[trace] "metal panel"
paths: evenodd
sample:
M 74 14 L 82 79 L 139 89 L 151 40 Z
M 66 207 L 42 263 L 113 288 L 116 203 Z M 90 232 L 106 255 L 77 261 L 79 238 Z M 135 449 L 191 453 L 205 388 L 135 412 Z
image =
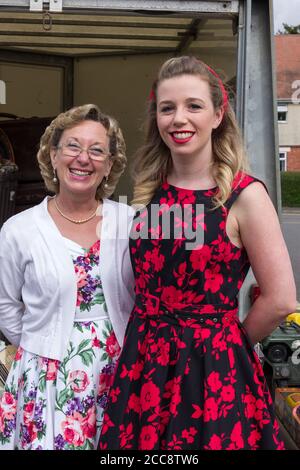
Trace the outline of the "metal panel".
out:
M 30 11 L 43 11 L 44 4 L 48 4 L 48 7 L 49 11 L 54 12 L 61 12 L 62 10 L 62 1 L 64 0 L 30 0 Z
M 252 0 L 251 31 L 251 39 L 248 37 L 247 46 L 249 82 L 250 86 L 248 92 L 247 106 L 245 110 L 245 128 L 247 128 L 246 140 L 253 170 L 255 174 L 259 175 L 267 184 L 271 199 L 279 212 L 281 208 L 281 199 L 279 173 L 277 125 L 277 111 L 274 97 L 276 96 L 275 89 L 274 57 L 273 50 L 273 27 L 269 1 Z
M 241 0 L 241 5 L 239 21 L 239 32 L 237 74 L 237 116 L 241 127 L 243 131 L 251 166 L 255 174 L 266 182 L 272 200 L 276 208 L 280 208 L 279 165 L 276 140 L 277 128 L 277 115 L 274 98 L 276 95 L 274 85 L 275 76 L 274 71 L 272 13 L 269 6 L 269 0 Z
M 241 0 L 240 5 L 240 10 L 238 22 L 238 46 L 237 69 L 237 93 L 236 114 L 240 126 L 243 130 L 245 139 L 247 130 L 246 128 L 245 117 L 248 97 L 249 81 L 248 65 L 247 42 L 249 41 L 251 33 L 251 0 Z
M 128 10 L 159 11 L 190 12 L 202 11 L 203 12 L 219 12 L 238 13 L 238 1 L 234 0 L 228 1 L 200 1 L 192 0 L 188 1 L 176 0 L 114 0 L 64 0 L 64 7 L 69 8 L 92 8 Z
M 62 6 L 63 0 L 50 0 L 49 9 L 52 12 L 61 12 L 62 10 Z
M 272 0 L 241 0 L 241 6 L 239 22 L 239 37 L 237 83 L 237 114 L 243 131 L 252 172 L 266 183 L 273 203 L 280 214 L 281 202 L 281 194 L 279 176 L 279 165 L 277 140 L 277 118 L 274 79 L 275 81 L 273 50 Z M 245 280 L 239 296 L 239 315 L 242 321 L 245 317 L 250 308 L 249 287 L 256 282 L 251 269 Z
M 43 0 L 30 0 L 30 6 L 29 4 L 30 11 L 42 11 L 43 9 Z
M 126 10 L 128 11 L 133 10 L 154 11 L 193 12 L 201 11 L 202 12 L 209 12 L 238 13 L 238 8 L 239 0 L 223 1 L 219 0 L 215 1 L 179 0 L 63 0 L 63 8 L 78 9 Z M 30 0 L 0 0 L 0 6 L 5 6 L 10 8 L 19 7 L 28 8 L 29 6 Z M 38 2 L 41 0 L 35 0 Z
M 1 0 L 0 3 L 0 8 L 1 6 L 6 7 L 11 7 L 13 10 L 15 7 L 19 7 L 28 8 L 29 10 L 30 4 L 30 0 L 12 0 L 14 1 L 8 0 Z

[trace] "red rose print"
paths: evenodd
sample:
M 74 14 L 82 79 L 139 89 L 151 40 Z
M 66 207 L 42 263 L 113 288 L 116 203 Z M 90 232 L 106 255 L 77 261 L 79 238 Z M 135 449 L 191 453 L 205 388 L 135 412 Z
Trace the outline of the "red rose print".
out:
M 160 391 L 158 387 L 152 382 L 148 382 L 143 385 L 141 389 L 140 400 L 141 411 L 144 412 L 156 406 L 160 403 Z
M 207 399 L 204 406 L 204 420 L 205 422 L 213 420 L 211 421 L 213 421 L 217 420 L 218 416 L 218 406 L 216 401 L 214 397 L 211 397 Z
M 106 351 L 109 357 L 112 358 L 118 357 L 120 353 L 120 347 L 117 340 L 114 332 L 112 331 L 109 337 L 107 338 L 106 343 Z
M 211 258 L 211 249 L 208 245 L 204 245 L 198 249 L 193 250 L 190 256 L 190 260 L 193 268 L 195 270 L 199 270 L 202 272 L 204 271 L 208 262 Z
M 157 432 L 154 426 L 150 425 L 142 427 L 140 435 L 140 444 L 139 448 L 142 450 L 149 450 L 154 449 L 155 445 L 158 441 L 158 437 Z
M 222 389 L 222 383 L 219 378 L 220 376 L 221 375 L 217 372 L 213 372 L 208 376 L 207 381 L 207 383 L 209 388 L 213 393 L 217 392 L 221 387 Z
M 235 401 L 235 390 L 233 386 L 231 385 L 224 385 L 222 388 L 221 393 L 221 397 L 224 402 L 232 402 L 234 399 Z
M 220 288 L 220 287 L 223 283 L 223 275 L 219 273 L 220 269 L 220 265 L 215 265 L 215 267 L 210 269 L 206 269 L 205 274 L 205 278 L 206 280 L 204 284 L 204 290 L 206 291 L 210 290 L 212 293 L 216 293 Z

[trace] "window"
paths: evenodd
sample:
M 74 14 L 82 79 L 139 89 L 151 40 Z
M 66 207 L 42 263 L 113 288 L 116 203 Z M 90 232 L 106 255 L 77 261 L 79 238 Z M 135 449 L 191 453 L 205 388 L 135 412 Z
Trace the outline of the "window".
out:
M 287 120 L 287 106 L 277 106 L 278 118 L 278 122 L 286 122 Z
M 287 152 L 284 152 L 280 151 L 279 154 L 280 172 L 284 172 L 287 171 Z
M 287 118 L 287 112 L 285 111 L 278 111 L 278 121 L 281 122 L 286 122 Z

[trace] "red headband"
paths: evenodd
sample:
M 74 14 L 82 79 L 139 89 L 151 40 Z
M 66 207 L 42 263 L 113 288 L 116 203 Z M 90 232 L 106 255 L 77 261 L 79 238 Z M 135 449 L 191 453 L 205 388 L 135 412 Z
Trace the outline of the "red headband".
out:
M 205 65 L 205 66 L 209 71 L 212 74 L 217 78 L 222 94 L 224 111 L 226 110 L 228 103 L 228 94 L 221 79 L 217 73 L 209 66 L 206 63 L 202 62 L 201 63 Z M 148 99 L 150 102 L 154 101 L 156 97 L 155 94 L 154 89 L 152 88 L 149 95 Z
M 226 110 L 228 103 L 228 95 L 223 83 L 221 79 L 217 73 L 209 66 L 206 63 L 205 65 L 206 67 L 218 80 L 220 87 L 222 93 L 224 110 Z
M 155 93 L 153 88 L 152 87 L 148 98 L 148 99 L 150 102 L 155 100 Z

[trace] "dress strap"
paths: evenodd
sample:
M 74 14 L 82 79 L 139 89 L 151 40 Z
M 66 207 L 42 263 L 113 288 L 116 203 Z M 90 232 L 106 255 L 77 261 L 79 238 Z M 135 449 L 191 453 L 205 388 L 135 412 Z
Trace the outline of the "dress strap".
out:
M 268 190 L 264 182 L 257 178 L 244 173 L 239 173 L 234 179 L 232 187 L 232 191 L 231 194 L 225 204 L 225 208 L 226 207 L 228 211 L 236 200 L 241 192 L 247 187 L 251 184 L 255 182 L 258 182 L 262 184 L 268 193 Z

